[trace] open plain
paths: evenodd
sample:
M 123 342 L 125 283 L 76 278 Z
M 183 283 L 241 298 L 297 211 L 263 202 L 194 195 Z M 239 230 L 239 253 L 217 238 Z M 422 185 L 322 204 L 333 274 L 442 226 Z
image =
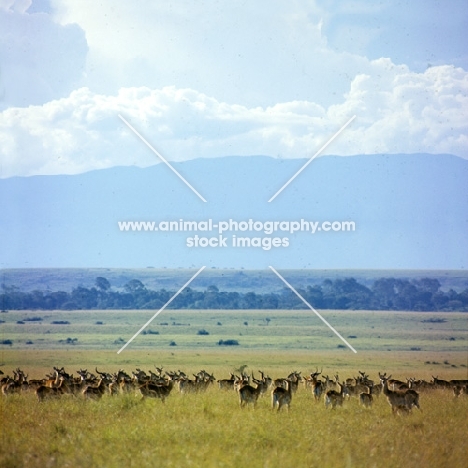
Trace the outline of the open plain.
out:
M 293 395 L 290 411 L 272 412 L 270 392 L 259 398 L 256 407 L 240 408 L 238 396 L 234 390 L 220 390 L 215 382 L 202 392 L 181 394 L 175 386 L 164 403 L 159 398 L 143 398 L 137 390 L 112 396 L 106 393 L 97 401 L 89 401 L 81 396 L 64 395 L 39 403 L 33 390 L 1 396 L 0 403 L 1 426 L 0 467 L 71 466 L 75 467 L 170 466 L 336 467 L 464 467 L 468 458 L 468 395 L 454 396 L 451 389 L 430 388 L 419 392 L 421 409 L 394 415 L 384 395 L 375 396 L 372 408 L 362 408 L 357 398 L 345 399 L 343 407 L 326 410 L 323 398 L 316 402 L 310 389 L 301 384 Z M 417 313 L 327 311 L 322 314 L 358 351 L 354 354 L 310 311 L 164 311 L 121 354 L 116 353 L 152 315 L 154 311 L 94 311 L 12 311 L 0 315 L 1 327 L 0 369 L 9 376 L 19 367 L 32 379 L 40 379 L 60 366 L 75 377 L 79 369 L 114 373 L 123 368 L 129 375 L 138 368 L 147 372 L 163 366 L 163 373 L 183 371 L 191 378 L 202 369 L 220 379 L 228 379 L 231 372 L 239 375 L 241 369 L 259 379 L 261 370 L 274 379 L 298 370 L 304 378 L 321 369 L 321 377 L 339 375 L 340 381 L 357 376 L 359 371 L 366 372 L 377 384 L 380 372 L 401 379 L 467 379 L 468 359 L 467 347 L 468 315 L 461 313 Z

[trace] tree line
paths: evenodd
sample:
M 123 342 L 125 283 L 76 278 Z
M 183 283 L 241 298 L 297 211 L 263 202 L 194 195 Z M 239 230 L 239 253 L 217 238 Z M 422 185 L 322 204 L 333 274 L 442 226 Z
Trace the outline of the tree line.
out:
M 412 280 L 389 278 L 376 279 L 370 288 L 360 283 L 355 278 L 327 279 L 320 284 L 312 285 L 297 289 L 300 295 L 314 307 L 320 309 L 363 310 L 452 311 L 468 311 L 468 288 L 459 293 L 453 290 L 442 291 L 438 279 L 426 278 Z M 163 289 L 155 290 L 148 289 L 139 279 L 130 280 L 122 289 L 113 288 L 105 277 L 97 277 L 94 286 L 87 288 L 79 285 L 70 292 L 58 291 L 40 291 L 22 292 L 17 286 L 3 285 L 0 295 L 0 306 L 2 310 L 70 310 L 93 309 L 160 309 L 176 292 Z M 200 292 L 187 286 L 172 302 L 167 308 L 178 309 L 305 309 L 305 304 L 289 288 L 273 293 L 261 293 L 249 292 L 245 293 L 221 291 L 213 285 Z

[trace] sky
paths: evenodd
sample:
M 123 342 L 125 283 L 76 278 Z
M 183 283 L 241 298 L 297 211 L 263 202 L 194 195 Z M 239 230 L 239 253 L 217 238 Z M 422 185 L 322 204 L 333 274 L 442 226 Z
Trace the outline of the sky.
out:
M 151 166 L 158 161 L 121 121 L 118 114 L 128 119 L 168 161 L 181 161 L 202 157 L 265 155 L 281 158 L 308 158 L 355 114 L 356 118 L 323 154 L 343 155 L 387 153 L 418 153 L 451 154 L 468 159 L 468 57 L 465 41 L 468 29 L 468 5 L 465 0 L 357 1 L 319 0 L 202 1 L 48 0 L 0 0 L 0 178 L 35 175 L 74 174 L 121 165 Z

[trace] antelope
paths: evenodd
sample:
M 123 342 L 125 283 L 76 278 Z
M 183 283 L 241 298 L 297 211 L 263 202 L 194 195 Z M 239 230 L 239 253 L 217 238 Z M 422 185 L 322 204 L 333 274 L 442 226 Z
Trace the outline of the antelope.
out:
M 239 399 L 239 403 L 241 408 L 245 407 L 247 404 L 251 403 L 255 409 L 257 401 L 262 390 L 262 386 L 259 385 L 255 388 L 248 384 L 246 384 L 238 388 Z
M 461 385 L 455 385 L 452 387 L 453 391 L 454 397 L 458 398 L 459 397 L 463 394 L 468 395 L 468 385 L 463 386 Z
M 362 393 L 366 394 L 370 394 L 371 392 L 371 388 L 370 386 L 359 382 L 354 385 L 345 384 L 345 393 L 346 391 L 348 397 L 356 396 L 357 397 L 361 395 Z
M 443 389 L 447 389 L 451 388 L 451 383 L 445 380 L 438 379 L 438 377 L 436 377 L 432 376 L 433 380 L 432 379 L 432 383 L 435 387 L 436 388 Z
M 373 402 L 373 398 L 372 394 L 373 386 L 368 386 L 368 392 L 361 392 L 359 395 L 359 400 L 360 404 L 366 408 L 370 408 L 371 407 Z
M 383 392 L 386 397 L 388 402 L 392 408 L 392 413 L 395 414 L 401 413 L 402 411 L 407 412 L 411 412 L 412 407 L 415 406 L 420 410 L 419 401 L 419 394 L 415 391 L 410 389 L 403 391 L 394 391 L 390 390 L 388 386 L 388 382 L 391 376 L 386 377 L 386 373 L 382 375 L 383 374 L 379 374 L 380 379 L 383 386 Z M 404 406 L 405 410 L 402 409 Z
M 133 385 L 132 380 L 128 374 L 121 369 L 120 369 L 116 375 L 115 373 L 112 383 L 109 384 L 109 391 L 111 395 L 119 393 L 129 393 L 133 389 Z
M 165 384 L 156 384 L 149 382 L 145 382 L 143 385 L 139 386 L 139 390 L 142 395 L 144 400 L 145 397 L 160 398 L 163 404 L 165 402 L 165 398 L 167 398 L 171 392 L 173 388 L 173 381 L 171 380 Z
M 64 392 L 64 387 L 63 387 L 65 379 L 62 375 L 59 380 L 59 384 L 55 386 L 51 387 L 44 385 L 39 386 L 36 390 L 35 393 L 37 397 L 39 402 L 43 401 L 47 398 L 52 398 L 61 396 Z
M 264 373 L 261 371 L 259 371 L 261 375 L 262 378 L 259 380 L 254 378 L 253 373 L 252 374 L 252 379 L 255 384 L 259 387 L 260 396 L 263 396 L 267 391 L 271 384 L 272 380 L 269 376 L 265 377 Z
M 311 380 L 311 385 L 312 391 L 315 401 L 319 401 L 323 392 L 324 388 L 324 386 L 322 380 L 318 380 L 318 376 L 322 373 L 317 370 L 316 371 L 316 372 L 312 374 L 313 373 L 310 374 Z
M 104 378 L 100 378 L 97 386 L 93 386 L 89 385 L 82 390 L 82 394 L 85 398 L 90 399 L 100 399 L 104 393 L 106 388 L 106 382 Z
M 459 397 L 460 395 L 464 393 L 465 395 L 468 394 L 468 380 L 450 380 L 449 382 L 452 387 L 452 390 L 455 397 Z
M 339 406 L 341 407 L 343 404 L 345 388 L 344 382 L 342 383 L 339 382 L 338 376 L 336 376 L 336 384 L 339 388 L 339 391 L 335 390 L 328 390 L 325 395 L 324 399 L 326 408 L 328 408 L 330 405 L 332 410 Z
M 298 388 L 299 384 L 299 382 L 303 379 L 300 375 L 301 372 L 294 371 L 287 376 L 289 377 L 283 378 L 275 379 L 272 383 L 271 385 L 276 388 L 281 387 L 286 388 L 288 384 L 288 380 L 291 385 L 292 392 L 296 392 Z
M 220 390 L 227 390 L 235 388 L 234 387 L 234 383 L 236 378 L 235 378 L 234 374 L 230 373 L 230 378 L 228 379 L 222 379 L 217 381 Z
M 286 389 L 281 386 L 276 387 L 272 392 L 272 407 L 273 411 L 276 408 L 278 412 L 280 411 L 283 406 L 286 406 L 289 413 L 292 397 L 292 383 L 290 380 L 286 380 Z
M 335 376 L 335 380 L 332 379 L 331 380 L 327 374 L 326 376 L 324 376 L 325 379 L 324 388 L 325 386 L 324 390 L 332 390 L 337 391 L 339 388 L 337 381 L 337 377 L 339 376 Z

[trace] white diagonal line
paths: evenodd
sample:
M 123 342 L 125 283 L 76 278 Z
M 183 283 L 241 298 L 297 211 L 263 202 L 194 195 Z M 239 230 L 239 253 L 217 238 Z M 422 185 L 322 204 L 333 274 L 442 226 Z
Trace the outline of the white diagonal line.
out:
M 151 151 L 155 153 L 161 160 L 163 162 L 185 183 L 203 202 L 208 202 L 179 172 L 158 152 L 139 132 L 122 116 L 123 115 L 118 114 L 119 118 L 149 147 Z
M 326 324 L 354 353 L 358 353 L 346 340 L 339 332 L 320 315 L 300 294 L 296 291 L 294 287 L 290 284 L 271 266 L 268 267 L 289 287 L 307 306 Z
M 267 201 L 269 202 L 273 201 L 300 173 L 328 146 L 333 140 L 337 138 L 340 133 L 355 119 L 356 115 L 355 115 L 350 119 L 320 148 L 302 167 Z
M 127 343 L 116 353 L 119 354 L 140 334 L 158 315 L 159 315 L 190 283 L 206 268 L 203 266 L 192 276 L 190 280 L 181 287 L 166 303 L 166 304 L 157 311 L 150 320 L 149 320 L 141 327 L 139 331 L 135 333 L 131 339 L 127 341 Z

